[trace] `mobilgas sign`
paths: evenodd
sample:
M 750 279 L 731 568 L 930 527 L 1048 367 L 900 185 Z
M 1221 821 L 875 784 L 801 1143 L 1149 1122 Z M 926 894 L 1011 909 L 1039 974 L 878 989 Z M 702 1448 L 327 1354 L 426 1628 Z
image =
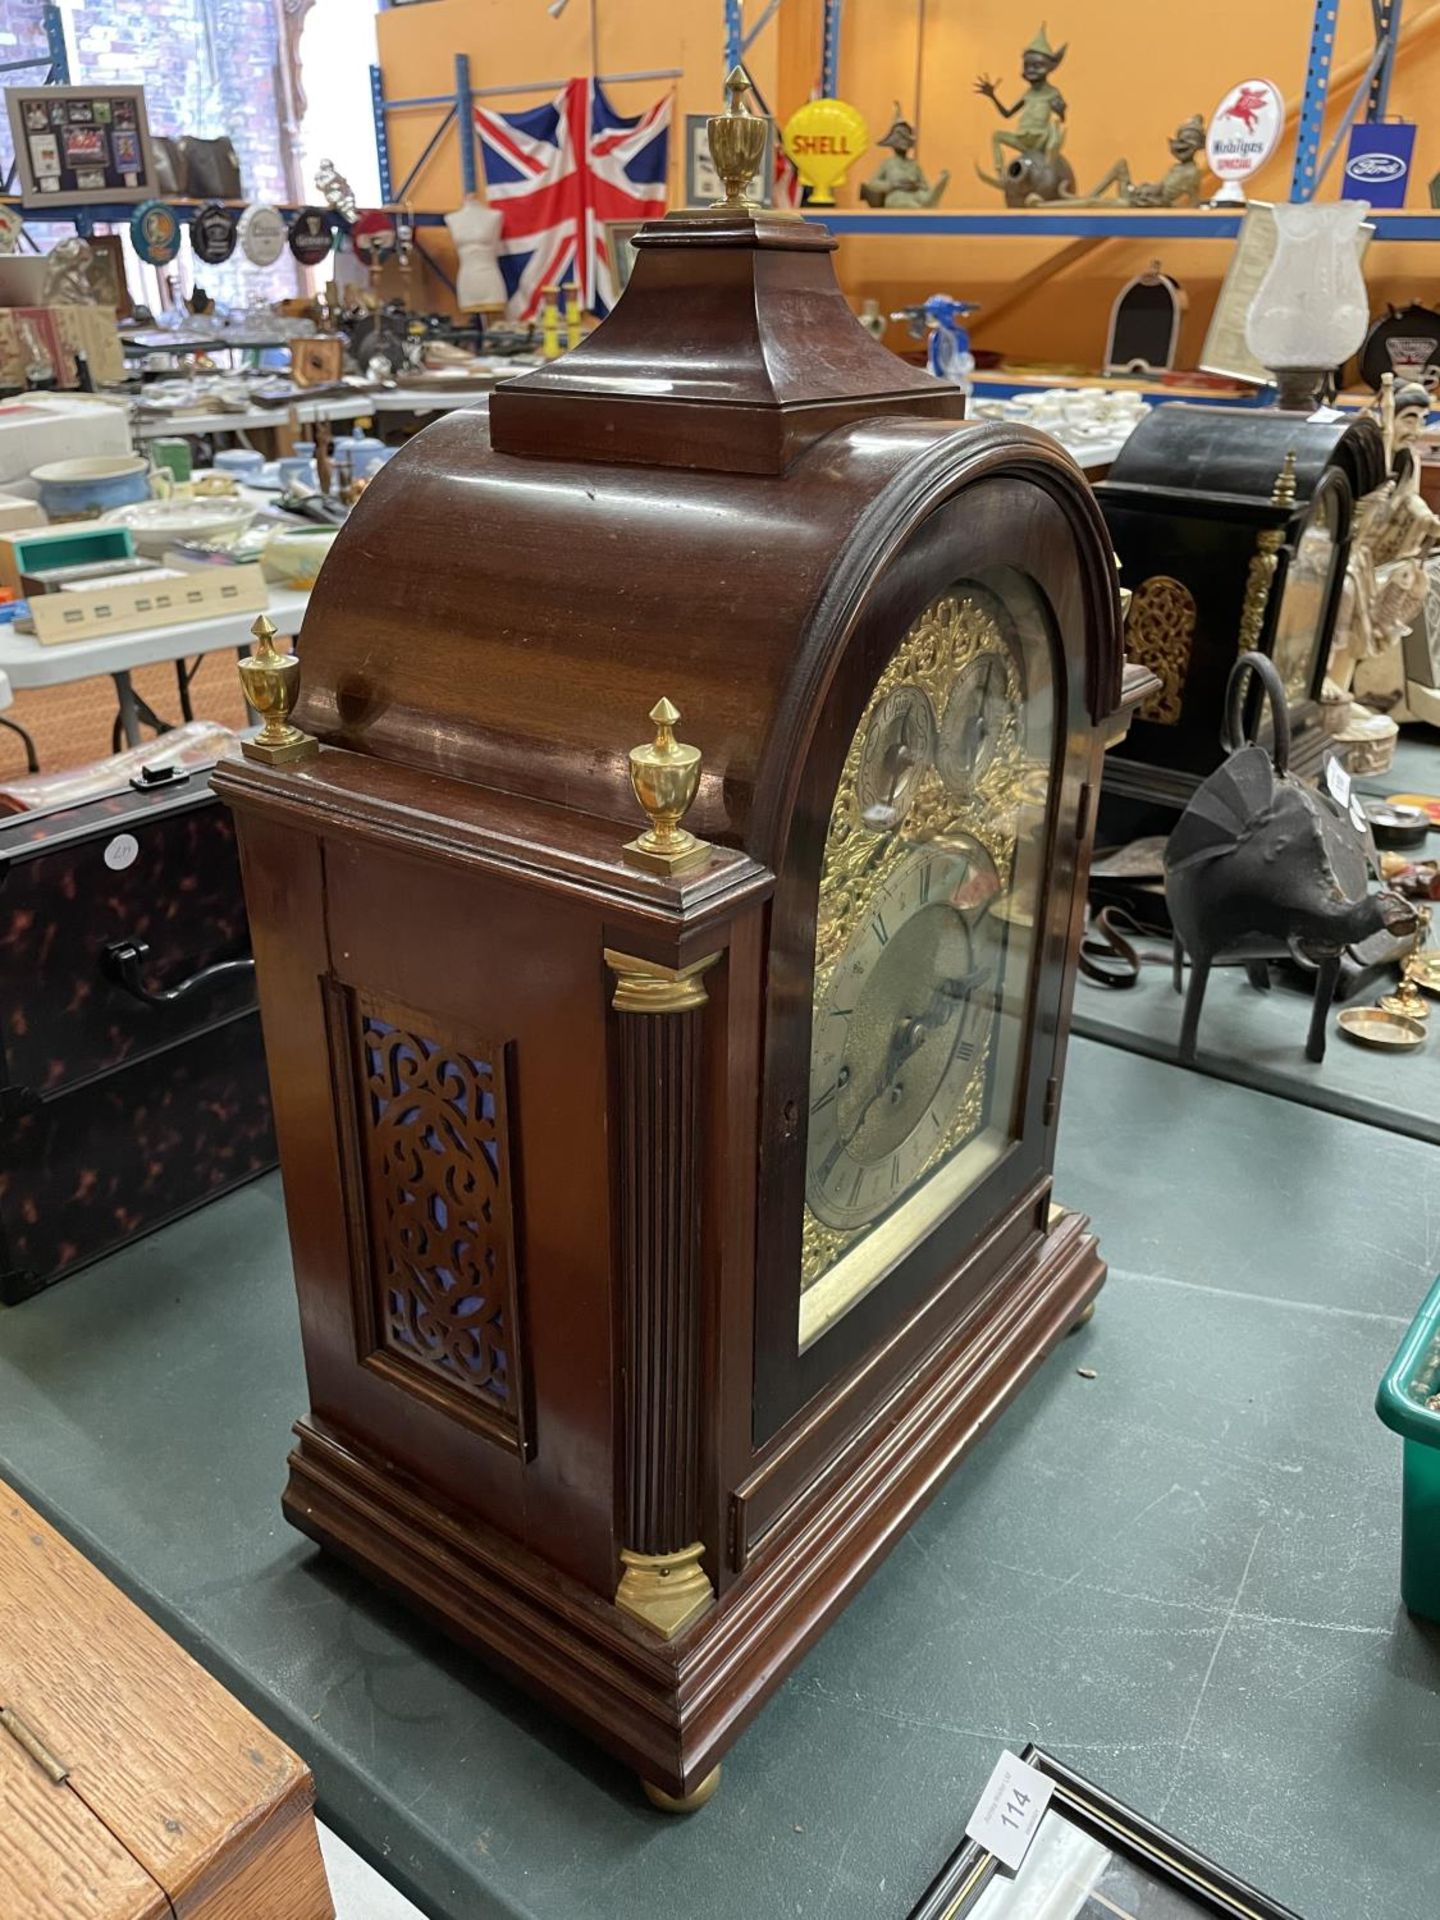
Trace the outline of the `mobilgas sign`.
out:
M 1399 208 L 1404 206 L 1416 135 L 1414 123 L 1378 122 L 1358 124 L 1352 128 L 1341 188 L 1342 197 L 1362 199 L 1379 208 Z
M 1256 172 L 1273 153 L 1283 126 L 1283 99 L 1274 84 L 1264 79 L 1249 79 L 1229 88 L 1212 116 L 1207 134 L 1206 155 L 1209 167 L 1223 183 L 1238 183 Z

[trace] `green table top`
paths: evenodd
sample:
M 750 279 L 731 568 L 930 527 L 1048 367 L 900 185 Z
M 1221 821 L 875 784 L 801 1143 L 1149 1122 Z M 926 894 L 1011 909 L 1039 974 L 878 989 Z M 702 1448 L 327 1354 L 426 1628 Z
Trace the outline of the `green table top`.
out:
M 614 1916 L 667 1911 L 695 1920 L 901 1917 L 955 1843 L 1000 1747 L 1034 1740 L 1313 1920 L 1412 1912 L 1434 1872 L 1440 1631 L 1421 1629 L 1398 1606 L 1399 1445 L 1372 1413 L 1375 1384 L 1437 1268 L 1439 1161 L 1429 1146 L 1081 1040 L 1073 1046 L 1061 1140 L 1060 1197 L 1092 1213 L 1114 1270 L 1095 1321 L 1055 1355 L 728 1757 L 718 1798 L 688 1822 L 653 1815 L 623 1770 L 290 1531 L 278 1513 L 289 1422 L 305 1401 L 278 1182 L 263 1180 L 0 1318 L 0 1468 L 313 1763 L 324 1816 L 435 1916 Z

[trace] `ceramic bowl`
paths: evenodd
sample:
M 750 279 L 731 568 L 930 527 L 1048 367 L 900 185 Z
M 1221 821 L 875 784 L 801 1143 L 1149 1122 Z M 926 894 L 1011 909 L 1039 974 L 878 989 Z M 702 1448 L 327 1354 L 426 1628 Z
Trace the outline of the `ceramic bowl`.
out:
M 33 470 L 31 477 L 39 487 L 40 503 L 52 520 L 98 515 L 131 503 L 145 502 L 151 495 L 148 462 L 137 455 L 76 458 L 43 464 Z
M 197 542 L 210 543 L 227 540 L 243 532 L 255 520 L 259 506 L 238 499 L 220 498 L 144 502 L 120 508 L 106 516 L 107 522 L 128 527 L 138 553 L 148 558 L 162 558 L 166 551 L 177 544 Z

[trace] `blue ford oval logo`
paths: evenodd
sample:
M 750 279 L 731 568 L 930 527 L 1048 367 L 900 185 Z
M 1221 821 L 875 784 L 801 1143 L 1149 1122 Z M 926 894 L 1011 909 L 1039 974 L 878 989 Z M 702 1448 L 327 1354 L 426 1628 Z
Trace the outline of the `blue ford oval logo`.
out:
M 1357 154 L 1348 160 L 1345 170 L 1347 177 L 1362 182 L 1392 181 L 1403 177 L 1407 171 L 1407 163 L 1400 156 L 1379 152 Z

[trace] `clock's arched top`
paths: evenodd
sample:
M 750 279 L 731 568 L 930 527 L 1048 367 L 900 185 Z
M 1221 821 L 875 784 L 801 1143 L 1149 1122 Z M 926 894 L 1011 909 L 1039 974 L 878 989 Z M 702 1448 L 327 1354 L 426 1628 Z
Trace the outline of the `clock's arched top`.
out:
M 381 472 L 341 533 L 316 587 L 300 644 L 305 683 L 298 723 L 325 743 L 630 826 L 636 817 L 626 760 L 657 697 L 667 695 L 682 712 L 681 733 L 704 753 L 701 789 L 686 826 L 771 861 L 787 836 L 796 772 L 823 696 L 877 573 L 898 560 L 922 520 L 956 493 L 1001 475 L 1046 492 L 1063 507 L 1088 608 L 1073 667 L 1092 720 L 1118 707 L 1121 662 L 1108 543 L 1085 482 L 1057 446 L 1023 429 L 898 414 L 854 422 L 817 439 L 779 475 L 654 468 L 509 455 L 494 448 L 485 409 L 476 407 L 432 425 Z

